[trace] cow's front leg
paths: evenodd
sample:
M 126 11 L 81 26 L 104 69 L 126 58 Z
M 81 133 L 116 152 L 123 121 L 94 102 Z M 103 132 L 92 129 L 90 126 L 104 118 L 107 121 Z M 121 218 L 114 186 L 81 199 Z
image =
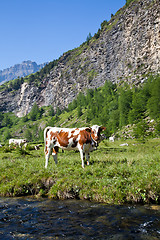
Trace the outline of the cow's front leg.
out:
M 90 156 L 89 153 L 86 153 L 86 155 L 87 165 L 89 165 Z
M 84 166 L 85 154 L 81 148 L 80 153 L 80 154 L 82 162 L 82 168 L 84 168 Z

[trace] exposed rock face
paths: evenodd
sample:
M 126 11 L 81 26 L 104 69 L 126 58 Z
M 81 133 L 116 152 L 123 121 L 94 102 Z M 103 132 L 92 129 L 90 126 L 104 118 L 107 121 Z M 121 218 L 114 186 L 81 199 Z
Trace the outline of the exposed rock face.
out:
M 95 37 L 90 40 L 89 44 L 85 43 L 78 48 L 64 54 L 58 61 L 58 63 L 43 80 L 38 87 L 32 84 L 23 83 L 21 90 L 17 91 L 12 97 L 13 92 L 8 94 L 8 101 L 3 99 L 3 91 L 0 95 L 0 104 L 5 111 L 15 111 L 19 117 L 29 112 L 35 101 L 37 102 L 39 106 L 48 105 L 52 104 L 55 109 L 58 105 L 61 108 L 66 107 L 73 99 L 79 91 L 84 91 L 88 88 L 95 88 L 103 85 L 106 80 L 118 83 L 122 81 L 126 81 L 131 84 L 138 84 L 144 80 L 149 73 L 157 74 L 160 70 L 160 32 L 159 28 L 160 24 L 160 5 L 159 0 L 136 0 L 127 8 L 123 8 L 109 21 L 108 25 L 102 28 L 98 37 Z
M 36 62 L 28 61 L 24 61 L 20 64 L 17 64 L 12 67 L 3 70 L 0 70 L 0 84 L 2 84 L 7 81 L 9 81 L 15 79 L 19 77 L 23 77 L 36 72 L 42 68 L 46 65 L 46 63 L 38 65 L 37 64 Z

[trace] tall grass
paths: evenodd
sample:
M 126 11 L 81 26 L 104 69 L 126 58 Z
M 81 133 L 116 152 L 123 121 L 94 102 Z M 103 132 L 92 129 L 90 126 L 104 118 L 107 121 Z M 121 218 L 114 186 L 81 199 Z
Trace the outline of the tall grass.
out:
M 121 147 L 119 141 L 112 143 L 105 141 L 101 143 L 98 149 L 90 154 L 91 156 L 90 165 L 82 169 L 79 153 L 72 151 L 61 153 L 61 149 L 58 158 L 58 163 L 56 166 L 51 155 L 49 164 L 47 169 L 43 168 L 45 163 L 43 148 L 37 151 L 29 151 L 29 152 L 14 150 L 10 152 L 4 152 L 4 147 L 0 153 L 0 196 L 21 196 L 25 195 L 46 196 L 51 198 L 62 199 L 70 198 L 85 199 L 113 204 L 117 204 L 134 202 L 139 203 L 160 203 L 160 139 L 152 139 L 143 144 L 135 142 L 132 140 L 126 142 L 130 145 Z

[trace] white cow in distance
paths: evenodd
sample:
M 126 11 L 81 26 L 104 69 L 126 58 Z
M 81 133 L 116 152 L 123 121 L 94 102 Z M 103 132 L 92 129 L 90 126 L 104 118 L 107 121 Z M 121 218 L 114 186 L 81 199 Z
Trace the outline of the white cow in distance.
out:
M 110 138 L 109 136 L 109 141 L 112 142 L 116 141 L 115 140 L 115 136 L 111 136 Z
M 9 146 L 11 146 L 11 144 L 12 144 L 21 148 L 22 148 L 23 145 L 27 142 L 26 139 L 9 139 Z

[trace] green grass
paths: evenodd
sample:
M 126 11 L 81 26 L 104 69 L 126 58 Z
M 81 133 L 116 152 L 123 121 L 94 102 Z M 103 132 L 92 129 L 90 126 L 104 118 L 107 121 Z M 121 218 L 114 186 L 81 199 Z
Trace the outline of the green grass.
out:
M 102 142 L 98 149 L 90 154 L 91 157 L 89 166 L 86 165 L 82 170 L 80 157 L 79 153 L 72 151 L 67 151 L 64 153 L 59 152 L 58 159 L 58 165 L 55 164 L 51 155 L 49 163 L 47 170 L 44 167 L 45 162 L 43 148 L 37 151 L 24 151 L 12 150 L 11 152 L 7 152 L 8 148 L 2 148 L 0 154 L 0 196 L 15 196 L 34 195 L 38 197 L 45 196 L 52 198 L 58 199 L 75 198 L 108 203 L 112 204 L 133 203 L 160 203 L 160 139 L 152 139 L 143 144 L 135 142 L 132 140 L 126 142 L 130 145 L 128 146 L 120 147 L 121 142 L 110 143 L 107 141 Z

